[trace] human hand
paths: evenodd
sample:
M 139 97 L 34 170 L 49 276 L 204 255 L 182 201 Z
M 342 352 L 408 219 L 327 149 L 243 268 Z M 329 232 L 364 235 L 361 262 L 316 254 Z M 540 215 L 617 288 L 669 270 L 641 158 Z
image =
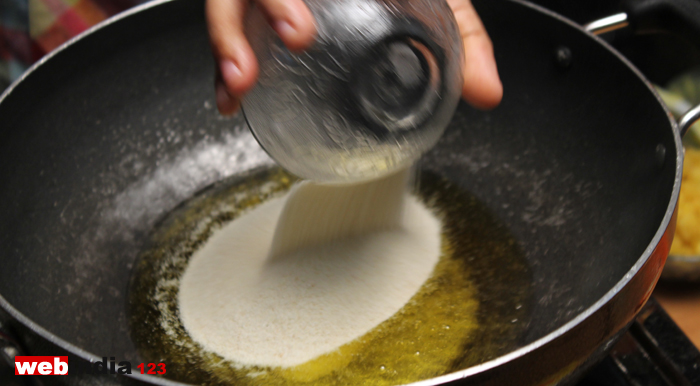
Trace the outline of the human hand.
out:
M 220 112 L 225 115 L 231 114 L 238 109 L 243 95 L 253 87 L 258 75 L 258 64 L 253 51 L 244 34 L 244 21 L 249 5 L 249 0 L 206 0 L 206 15 L 209 35 L 216 66 L 215 90 L 217 106 Z M 300 51 L 308 47 L 314 40 L 316 29 L 313 16 L 302 0 L 255 0 L 256 4 L 263 12 L 281 39 L 290 50 Z
M 215 85 L 217 107 L 222 114 L 231 114 L 239 108 L 241 97 L 254 86 L 258 73 L 258 64 L 252 49 L 244 34 L 244 20 L 250 0 L 206 0 L 206 13 L 210 40 L 217 67 Z M 487 109 L 497 106 L 501 102 L 503 90 L 497 70 L 491 41 L 472 5 L 470 0 L 447 0 L 453 11 L 463 40 L 465 56 L 465 63 L 463 68 L 464 80 L 462 91 L 463 98 L 475 107 Z M 291 51 L 301 51 L 309 47 L 314 41 L 316 30 L 313 16 L 302 0 L 255 0 L 283 42 Z
M 501 101 L 503 94 L 503 89 L 497 69 L 492 43 L 480 19 L 472 5 L 470 0 L 446 0 L 451 7 L 459 28 L 463 43 L 465 56 L 465 62 L 462 70 L 464 82 L 462 89 L 462 97 L 469 103 L 477 108 L 488 109 L 496 107 Z

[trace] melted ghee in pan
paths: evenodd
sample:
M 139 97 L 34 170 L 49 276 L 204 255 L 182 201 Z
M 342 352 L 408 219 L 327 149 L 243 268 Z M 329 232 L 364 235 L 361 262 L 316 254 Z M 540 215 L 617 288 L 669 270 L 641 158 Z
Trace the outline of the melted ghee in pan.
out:
M 266 169 L 219 183 L 178 208 L 161 221 L 151 235 L 150 244 L 141 255 L 132 277 L 129 299 L 130 325 L 133 339 L 144 361 L 166 363 L 165 377 L 185 382 L 210 385 L 342 385 L 355 384 L 396 385 L 427 379 L 469 367 L 504 354 L 518 347 L 519 338 L 527 323 L 531 291 L 531 276 L 521 251 L 508 232 L 475 197 L 446 180 L 427 172 L 421 173 L 416 193 L 443 221 L 442 254 L 432 276 L 400 311 L 358 339 L 342 346 L 337 350 L 295 367 L 277 368 L 243 366 L 227 361 L 215 354 L 204 350 L 189 337 L 180 320 L 177 307 L 177 293 L 180 279 L 192 254 L 221 226 L 266 200 L 284 194 L 296 180 L 279 169 Z

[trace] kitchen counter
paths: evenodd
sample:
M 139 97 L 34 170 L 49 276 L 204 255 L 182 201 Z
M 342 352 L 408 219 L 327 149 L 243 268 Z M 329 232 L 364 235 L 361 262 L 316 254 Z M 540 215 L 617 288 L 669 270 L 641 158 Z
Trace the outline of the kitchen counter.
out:
M 671 284 L 660 282 L 655 290 L 653 295 L 681 329 L 686 334 L 696 347 L 700 347 L 700 284 L 690 285 L 685 285 Z

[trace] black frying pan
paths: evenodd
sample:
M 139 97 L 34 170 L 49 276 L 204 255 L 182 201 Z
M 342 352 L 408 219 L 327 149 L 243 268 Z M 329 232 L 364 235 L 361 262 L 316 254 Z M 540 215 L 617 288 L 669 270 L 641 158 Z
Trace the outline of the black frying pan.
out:
M 4 94 L 0 102 L 0 286 L 0 305 L 7 315 L 6 329 L 15 335 L 20 345 L 32 355 L 70 355 L 72 360 L 98 360 L 105 354 L 137 363 L 139 359 L 129 335 L 126 316 L 126 294 L 132 265 L 155 222 L 193 194 L 217 181 L 271 162 L 250 136 L 240 115 L 225 120 L 216 113 L 212 85 L 213 69 L 200 1 L 176 0 L 149 4 L 112 20 L 53 53 Z M 486 0 L 474 2 L 492 38 L 506 94 L 502 105 L 488 113 L 461 105 L 442 141 L 421 161 L 423 166 L 476 195 L 517 239 L 533 275 L 532 313 L 518 350 L 474 367 L 431 380 L 425 384 L 462 380 L 463 384 L 514 385 L 568 383 L 602 356 L 648 298 L 664 264 L 672 238 L 683 157 L 676 125 L 642 76 L 603 43 L 567 21 L 523 2 Z M 136 384 L 166 382 L 159 378 L 138 376 L 83 378 L 82 382 Z M 78 383 L 74 378 L 41 377 L 45 383 Z

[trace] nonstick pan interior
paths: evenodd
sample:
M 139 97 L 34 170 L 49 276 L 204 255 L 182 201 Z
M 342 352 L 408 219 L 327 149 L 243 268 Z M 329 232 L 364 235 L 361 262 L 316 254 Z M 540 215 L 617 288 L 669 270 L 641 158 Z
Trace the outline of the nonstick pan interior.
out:
M 240 115 L 225 120 L 216 113 L 213 89 L 213 68 L 200 1 L 178 0 L 148 8 L 100 29 L 53 56 L 14 88 L 0 103 L 1 130 L 0 137 L 0 227 L 0 294 L 16 309 L 57 336 L 95 354 L 134 360 L 138 358 L 126 324 L 126 294 L 131 268 L 151 228 L 163 216 L 198 191 L 223 178 L 272 162 L 256 144 Z M 506 95 L 501 106 L 487 113 L 462 105 L 439 145 L 422 159 L 422 166 L 453 181 L 476 195 L 509 227 L 525 254 L 533 276 L 532 316 L 521 344 L 541 338 L 585 310 L 618 283 L 649 246 L 668 208 L 676 172 L 676 145 L 669 118 L 647 85 L 618 57 L 578 29 L 518 2 L 474 1 L 493 40 Z M 572 61 L 557 62 L 557 50 L 567 47 Z

